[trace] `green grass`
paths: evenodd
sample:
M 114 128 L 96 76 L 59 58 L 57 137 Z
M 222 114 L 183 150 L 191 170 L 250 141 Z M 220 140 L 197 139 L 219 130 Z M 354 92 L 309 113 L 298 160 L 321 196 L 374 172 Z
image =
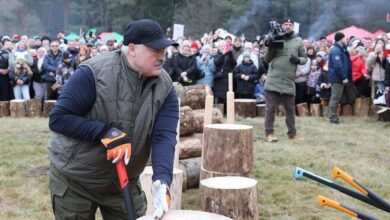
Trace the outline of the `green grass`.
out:
M 319 194 L 382 219 L 390 219 L 390 215 L 320 184 L 307 179 L 303 180 L 295 180 L 293 176 L 294 168 L 298 166 L 330 179 L 332 167 L 338 166 L 383 197 L 390 200 L 390 146 L 389 141 L 390 123 L 377 122 L 367 118 L 342 118 L 342 123 L 338 125 L 329 124 L 325 118 L 297 118 L 298 133 L 305 138 L 305 142 L 292 142 L 288 140 L 283 118 L 276 118 L 275 133 L 280 141 L 276 143 L 265 143 L 263 128 L 264 118 L 244 119 L 237 123 L 253 125 L 255 156 L 254 154 L 255 166 L 250 176 L 258 181 L 259 213 L 259 219 L 354 219 L 344 214 L 327 207 L 319 209 L 314 201 Z M 2 152 L 0 156 L 0 219 L 53 219 L 48 186 L 48 179 L 42 167 L 48 166 L 47 145 L 50 134 L 46 118 L 36 119 L 24 118 L 20 119 L 0 118 L 0 148 Z M 200 209 L 199 190 L 193 189 L 185 192 L 183 196 L 183 209 Z M 342 181 L 335 181 L 344 185 Z

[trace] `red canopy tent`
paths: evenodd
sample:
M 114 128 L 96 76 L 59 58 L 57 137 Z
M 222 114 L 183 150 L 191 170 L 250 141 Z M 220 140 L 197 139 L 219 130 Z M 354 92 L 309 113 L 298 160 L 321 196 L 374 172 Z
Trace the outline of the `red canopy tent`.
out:
M 353 26 L 348 27 L 338 31 L 337 32 L 341 32 L 344 33 L 347 38 L 354 36 L 360 38 L 368 38 L 373 39 L 377 36 L 376 35 L 362 28 L 358 28 L 358 27 L 351 25 Z M 332 41 L 334 40 L 334 36 L 336 32 L 335 32 L 327 36 L 327 40 Z
M 373 33 L 375 34 L 373 35 L 380 36 L 378 35 L 386 34 L 386 32 L 384 30 L 380 29 L 379 29 Z

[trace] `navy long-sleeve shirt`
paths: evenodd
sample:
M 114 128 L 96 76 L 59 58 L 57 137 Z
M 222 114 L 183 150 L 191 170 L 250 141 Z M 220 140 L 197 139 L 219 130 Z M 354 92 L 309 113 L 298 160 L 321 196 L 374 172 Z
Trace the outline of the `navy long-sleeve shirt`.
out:
M 80 140 L 95 141 L 101 139 L 108 127 L 104 122 L 88 119 L 84 117 L 93 106 L 96 98 L 96 90 L 94 77 L 91 69 L 84 65 L 77 69 L 64 87 L 58 100 L 50 115 L 49 126 L 52 131 Z M 172 181 L 173 160 L 176 142 L 176 130 L 179 114 L 179 109 L 176 91 L 172 88 L 169 93 L 156 118 L 155 125 L 153 129 L 152 142 L 152 163 L 154 174 L 152 180 L 160 180 L 170 185 Z

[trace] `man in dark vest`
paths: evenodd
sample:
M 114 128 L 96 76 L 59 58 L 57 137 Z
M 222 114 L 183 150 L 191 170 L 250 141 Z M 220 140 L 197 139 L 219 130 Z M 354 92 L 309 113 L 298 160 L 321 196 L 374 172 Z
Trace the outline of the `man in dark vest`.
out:
M 295 84 L 294 82 L 296 69 L 298 64 L 305 64 L 307 60 L 305 49 L 303 45 L 302 39 L 294 34 L 294 22 L 292 18 L 287 17 L 284 20 L 281 27 L 286 34 L 280 40 L 284 47 L 273 47 L 271 44 L 265 55 L 264 60 L 269 66 L 267 77 L 264 88 L 267 93 L 266 104 L 265 126 L 266 140 L 269 142 L 275 142 L 278 140 L 274 134 L 275 111 L 280 103 L 284 106 L 286 113 L 286 123 L 288 130 L 288 137 L 292 140 L 304 140 L 297 135 L 295 124 Z
M 174 150 L 176 143 L 176 131 L 179 115 L 178 99 L 169 75 L 162 68 L 165 60 L 164 49 L 176 43 L 166 39 L 162 29 L 155 21 L 145 19 L 129 23 L 126 29 L 122 48 L 90 59 L 81 64 L 64 87 L 56 105 L 50 115 L 49 126 L 53 133 L 48 148 L 50 163 L 50 187 L 54 216 L 58 219 L 95 219 L 95 213 L 98 206 L 104 219 L 127 219 L 128 215 L 118 181 L 115 164 L 123 158 L 125 162 L 129 179 L 129 191 L 134 202 L 137 218 L 146 213 L 146 197 L 140 186 L 139 177 L 151 155 L 153 173 L 152 196 L 155 210 L 154 217 L 160 219 L 168 209 L 169 187 L 172 181 Z

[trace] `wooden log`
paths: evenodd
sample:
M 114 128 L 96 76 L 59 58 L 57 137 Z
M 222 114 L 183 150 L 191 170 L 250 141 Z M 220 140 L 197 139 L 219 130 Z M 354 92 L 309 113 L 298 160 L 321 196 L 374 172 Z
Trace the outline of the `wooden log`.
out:
M 204 169 L 206 168 L 200 167 L 200 180 L 206 179 L 214 177 L 232 176 L 248 176 L 248 174 L 234 173 L 228 173 L 214 172 Z
M 42 115 L 41 104 L 41 100 L 35 99 L 28 99 L 26 103 L 26 116 L 31 117 L 40 117 Z
M 198 133 L 202 133 L 203 132 L 204 122 L 204 115 L 205 109 L 196 109 L 198 110 L 193 110 L 194 120 L 194 132 Z M 212 124 L 218 124 L 223 123 L 223 117 L 219 109 L 215 108 L 213 108 L 212 111 Z
M 231 220 L 233 219 L 220 215 L 206 212 L 189 210 L 171 210 L 165 214 L 161 220 Z M 153 216 L 152 215 L 148 215 L 137 219 L 138 220 L 155 220 Z
M 234 98 L 235 93 L 230 91 L 228 92 L 227 93 L 227 123 L 230 124 L 234 124 L 235 122 L 235 115 Z
M 51 111 L 55 105 L 56 104 L 56 100 L 46 100 L 44 104 L 44 108 L 43 115 L 45 117 L 49 117 L 51 112 Z
M 11 117 L 25 117 L 26 113 L 26 101 L 24 100 L 18 99 L 16 100 L 11 100 L 10 103 L 10 113 Z
M 310 107 L 310 115 L 316 117 L 321 117 L 321 105 L 319 104 L 311 104 Z
M 378 116 L 377 112 L 385 107 L 375 105 L 371 105 L 370 110 L 369 116 L 374 119 L 377 120 L 378 120 Z
M 8 101 L 0 101 L 0 117 L 3 117 L 10 116 L 10 102 Z
M 344 116 L 352 116 L 353 114 L 353 112 L 352 105 L 348 104 L 344 105 L 342 105 L 341 108 L 341 114 L 339 115 Z
M 182 184 L 183 182 L 183 172 L 179 169 L 174 168 L 173 173 L 173 179 L 170 188 L 171 204 L 170 209 L 177 210 L 181 209 Z M 141 186 L 143 190 L 145 193 L 147 200 L 147 209 L 146 214 L 152 214 L 154 211 L 151 192 L 152 180 L 153 170 L 151 166 L 146 166 L 143 172 L 141 173 L 140 178 Z
M 194 133 L 195 131 L 195 121 L 194 114 L 192 110 L 189 106 L 182 106 L 184 107 L 180 107 L 180 136 L 190 135 Z
M 224 116 L 224 104 L 222 103 L 217 103 L 213 105 L 214 108 L 218 108 L 220 111 L 222 115 L 223 118 Z
M 329 105 L 329 99 L 321 99 L 321 108 L 322 116 L 324 117 L 328 117 Z
M 390 108 L 383 108 L 377 112 L 378 116 L 378 119 L 379 121 L 388 122 L 390 121 Z
M 256 107 L 256 115 L 259 117 L 265 117 L 266 108 L 266 104 L 257 104 Z
M 253 151 L 252 126 L 231 124 L 213 124 L 205 126 L 204 131 L 202 165 L 205 169 L 213 172 L 228 173 L 240 173 L 244 175 L 250 172 L 253 166 Z
M 296 112 L 298 112 L 298 116 L 305 117 L 309 116 L 309 110 L 307 104 L 308 103 L 301 103 L 296 105 L 298 111 Z
M 236 99 L 234 100 L 235 114 L 237 115 L 245 118 L 249 117 L 251 118 L 256 117 L 256 104 L 257 104 L 255 99 Z
M 278 105 L 278 107 L 277 107 L 275 112 L 276 116 L 283 117 L 285 116 L 285 110 L 283 105 Z
M 181 137 L 178 146 L 179 154 L 179 158 L 182 159 L 196 157 L 200 157 L 202 152 L 202 144 L 203 134 L 198 134 L 193 134 L 190 136 Z
M 357 98 L 355 99 L 354 108 L 354 115 L 357 116 L 362 117 L 366 117 L 369 115 L 370 111 L 371 104 L 372 102 L 371 98 Z
M 201 157 L 196 157 L 194 158 L 184 159 L 179 161 L 179 167 L 183 172 L 183 191 L 187 189 L 199 187 L 199 182 L 201 166 Z
M 208 85 L 193 85 L 191 86 L 185 86 L 183 91 L 183 95 L 182 106 L 190 106 L 192 110 L 199 109 L 204 109 L 205 107 L 205 100 L 207 95 L 213 95 L 212 91 Z
M 258 220 L 259 216 L 258 209 L 257 181 L 256 180 L 244 177 L 231 177 L 217 177 L 206 179 L 200 181 L 200 186 L 202 206 L 202 210 L 208 212 L 219 214 L 229 217 L 235 220 Z

